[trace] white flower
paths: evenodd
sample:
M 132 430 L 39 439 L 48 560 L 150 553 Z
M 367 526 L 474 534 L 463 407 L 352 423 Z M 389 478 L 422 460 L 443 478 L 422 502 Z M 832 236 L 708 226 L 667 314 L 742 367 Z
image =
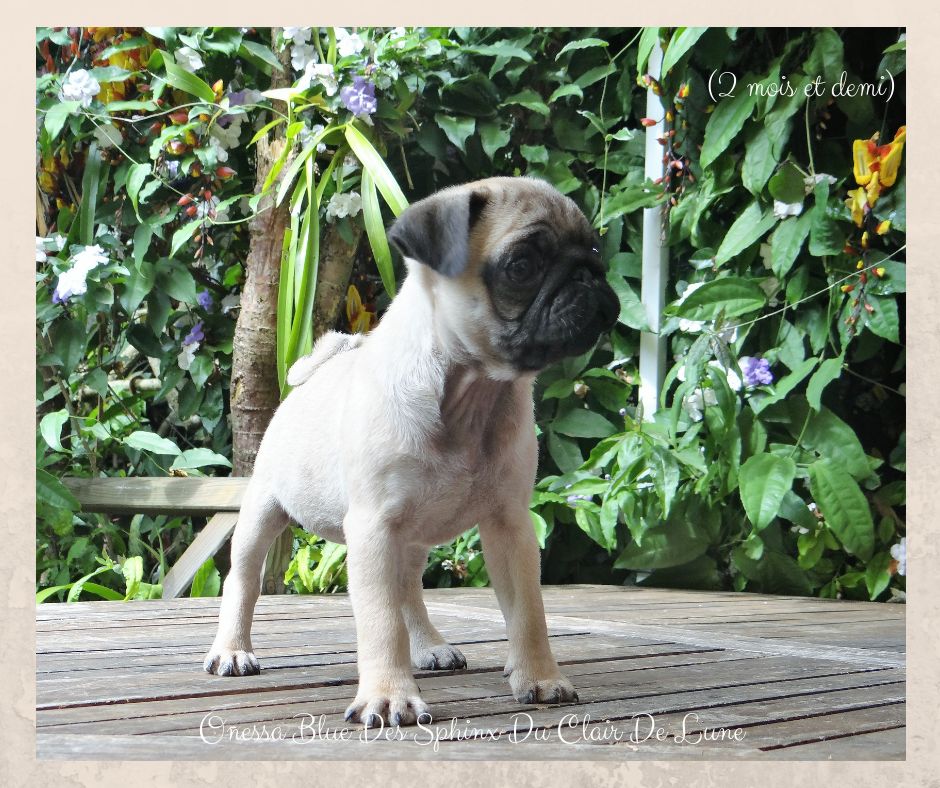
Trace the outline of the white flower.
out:
M 361 197 L 359 193 L 355 192 L 340 194 L 334 194 L 331 198 L 327 206 L 326 215 L 328 220 L 335 218 L 351 217 L 357 215 L 361 209 Z
M 338 83 L 333 66 L 327 63 L 323 64 L 312 62 L 307 64 L 304 72 L 298 80 L 295 86 L 300 90 L 306 90 L 311 86 L 314 81 L 319 81 L 325 88 L 328 96 L 334 95 L 338 89 Z
M 228 160 L 228 153 L 218 137 L 214 135 L 210 135 L 209 144 L 209 148 L 213 151 L 218 162 L 223 163 Z
M 348 174 L 357 171 L 360 167 L 360 163 L 356 157 L 348 153 L 344 158 L 342 165 L 345 173 Z
M 345 57 L 355 55 L 361 52 L 365 45 L 359 35 L 355 33 L 350 33 L 344 28 L 336 28 L 337 48 L 340 57 Z
M 310 41 L 312 29 L 308 27 L 285 27 L 283 30 L 283 36 L 285 41 L 290 41 L 295 45 L 303 45 Z
M 89 107 L 94 97 L 100 92 L 100 84 L 87 70 L 79 69 L 69 73 L 68 77 L 62 87 L 59 97 L 64 101 L 79 101 L 83 107 Z
M 306 147 L 311 142 L 313 138 L 324 130 L 325 126 L 322 124 L 315 124 L 309 128 L 302 129 L 299 134 L 299 140 L 302 147 Z M 325 143 L 321 142 L 317 144 L 317 152 L 321 153 L 325 151 L 326 147 Z
M 244 120 L 245 116 L 241 114 L 234 114 L 230 116 L 230 122 L 224 127 L 218 123 L 213 124 L 210 132 L 211 136 L 218 140 L 220 145 L 227 150 L 233 148 L 238 147 L 241 133 L 241 125 Z
M 98 143 L 100 148 L 105 149 L 113 147 L 122 143 L 123 138 L 120 130 L 110 123 L 107 123 L 96 127 L 94 134 Z
M 185 70 L 193 73 L 197 70 L 204 67 L 204 63 L 199 53 L 187 45 L 178 49 L 174 52 L 174 56 L 178 65 Z
M 233 294 L 235 293 L 224 296 L 220 303 L 221 310 L 224 315 L 231 311 L 240 307 L 240 294 Z
M 904 576 L 906 575 L 906 537 L 903 537 L 900 542 L 890 547 L 890 554 L 898 563 L 897 571 L 899 575 Z
M 45 249 L 45 245 L 46 239 L 36 236 L 36 263 L 43 263 L 47 261 L 47 255 Z
M 735 371 L 731 369 L 725 369 L 720 362 L 716 360 L 712 360 L 707 365 L 725 373 L 728 384 L 731 389 L 736 392 L 741 390 L 742 385 L 742 381 Z M 685 365 L 679 368 L 677 375 L 677 379 L 681 382 L 685 382 L 686 378 L 686 374 Z M 708 390 L 713 398 L 715 393 L 710 389 Z M 710 402 L 707 404 L 716 404 Z
M 54 302 L 64 302 L 74 295 L 81 295 L 87 292 L 87 277 L 89 272 L 98 265 L 108 262 L 108 258 L 99 245 L 85 247 L 70 257 L 71 267 L 59 276 L 54 293 Z
M 220 199 L 214 195 L 208 200 L 203 200 L 198 203 L 197 212 L 197 217 L 201 219 L 210 218 L 217 218 L 216 209 L 220 202 Z
M 191 365 L 200 346 L 200 342 L 195 342 L 184 346 L 177 357 L 177 363 L 180 368 L 185 371 L 189 370 Z
M 803 209 L 803 202 L 789 203 L 789 204 L 779 200 L 775 200 L 773 209 L 775 218 L 784 219 L 790 216 L 796 216 L 800 215 Z
M 804 180 L 804 193 L 808 195 L 814 191 L 816 185 L 822 182 L 826 182 L 830 185 L 834 185 L 837 181 L 836 177 L 823 173 L 821 173 L 814 176 L 807 176 Z
M 683 398 L 682 407 L 693 421 L 702 421 L 704 407 L 717 405 L 717 398 L 713 389 L 709 388 L 698 388 Z
M 317 61 L 317 53 L 314 46 L 307 44 L 299 44 L 293 46 L 291 52 L 291 59 L 292 67 L 297 71 L 304 71 L 309 63 Z
M 679 321 L 679 330 L 688 333 L 695 333 L 701 331 L 705 325 L 705 321 L 697 321 L 681 318 Z

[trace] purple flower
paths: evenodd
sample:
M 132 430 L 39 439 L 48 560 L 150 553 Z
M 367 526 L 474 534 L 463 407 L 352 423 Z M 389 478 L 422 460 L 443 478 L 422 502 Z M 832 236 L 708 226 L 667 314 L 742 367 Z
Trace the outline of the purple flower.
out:
M 762 358 L 748 357 L 740 357 L 739 364 L 744 377 L 745 386 L 750 387 L 754 387 L 760 385 L 768 385 L 772 384 L 774 379 L 770 369 L 770 365 L 768 360 Z
M 200 321 L 195 324 L 187 335 L 183 340 L 183 345 L 186 346 L 203 341 L 205 337 L 203 330 L 203 322 Z
M 197 303 L 205 310 L 209 310 L 214 302 L 212 297 L 208 290 L 203 290 L 197 296 Z
M 355 76 L 353 85 L 344 87 L 340 92 L 341 99 L 345 108 L 357 116 L 373 114 L 377 108 L 377 100 L 375 96 L 375 83 L 361 76 Z

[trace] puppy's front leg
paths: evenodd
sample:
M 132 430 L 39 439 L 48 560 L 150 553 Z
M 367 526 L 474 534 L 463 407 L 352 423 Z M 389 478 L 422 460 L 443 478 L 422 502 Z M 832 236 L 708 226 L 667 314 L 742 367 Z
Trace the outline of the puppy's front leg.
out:
M 426 723 L 431 720 L 429 709 L 421 698 L 410 665 L 409 638 L 402 611 L 404 580 L 405 548 L 392 532 L 392 526 L 374 512 L 350 510 L 343 522 L 347 546 L 347 567 L 350 593 L 356 625 L 359 683 L 356 698 L 346 711 L 345 720 L 359 721 L 368 726 L 414 724 L 420 716 Z
M 540 586 L 540 558 L 538 544 L 527 508 L 506 512 L 490 521 L 481 522 L 479 527 L 488 574 L 492 580 L 506 623 L 509 642 L 509 656 L 506 667 L 514 697 L 522 703 L 554 703 L 579 700 L 577 693 L 571 684 L 561 673 L 550 649 Z

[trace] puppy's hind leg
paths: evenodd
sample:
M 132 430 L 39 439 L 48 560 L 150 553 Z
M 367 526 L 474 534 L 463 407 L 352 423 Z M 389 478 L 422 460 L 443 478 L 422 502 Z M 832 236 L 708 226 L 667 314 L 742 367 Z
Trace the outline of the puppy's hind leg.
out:
M 423 599 L 422 577 L 427 561 L 428 549 L 413 545 L 404 553 L 402 565 L 402 611 L 409 636 L 411 660 L 414 667 L 426 670 L 452 670 L 465 668 L 467 663 L 463 654 L 456 648 L 448 643 L 430 621 Z
M 222 676 L 252 675 L 260 672 L 260 665 L 253 653 L 250 635 L 254 609 L 260 592 L 261 574 L 266 554 L 276 538 L 288 524 L 288 517 L 276 502 L 260 486 L 249 483 L 231 542 L 231 568 L 224 585 L 217 635 L 204 661 L 204 670 Z

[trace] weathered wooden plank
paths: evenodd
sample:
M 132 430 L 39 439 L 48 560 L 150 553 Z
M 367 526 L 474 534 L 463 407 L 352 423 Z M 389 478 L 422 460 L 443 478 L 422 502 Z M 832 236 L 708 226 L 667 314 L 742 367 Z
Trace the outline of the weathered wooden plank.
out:
M 247 477 L 180 478 L 176 477 L 133 477 L 123 478 L 109 477 L 105 478 L 64 478 L 63 481 L 79 501 L 84 511 L 114 514 L 166 514 L 196 516 L 209 516 L 221 511 L 238 511 L 248 481 Z
M 205 527 L 199 531 L 194 540 L 175 563 L 162 582 L 163 592 L 163 599 L 174 599 L 180 596 L 190 585 L 197 571 L 208 558 L 213 557 L 226 541 L 237 523 L 238 514 L 234 512 L 219 512 L 210 518 Z
M 858 760 L 866 761 L 879 760 L 904 760 L 906 756 L 906 727 L 899 727 L 844 737 L 827 739 L 820 741 L 793 744 L 784 748 L 764 751 L 762 754 L 775 760 Z

